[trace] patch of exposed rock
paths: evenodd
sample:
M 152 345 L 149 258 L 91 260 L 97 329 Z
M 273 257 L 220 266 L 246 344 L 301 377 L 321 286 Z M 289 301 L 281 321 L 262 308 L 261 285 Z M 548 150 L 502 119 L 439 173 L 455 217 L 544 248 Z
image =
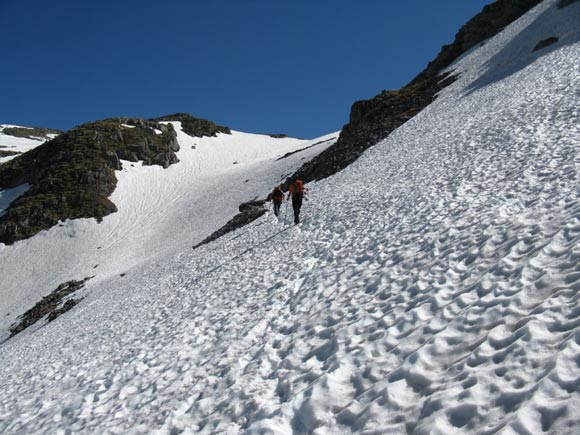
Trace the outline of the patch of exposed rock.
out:
M 73 293 L 83 288 L 85 284 L 92 276 L 79 281 L 72 280 L 60 285 L 48 295 L 44 297 L 30 309 L 20 316 L 17 323 L 13 324 L 9 329 L 10 334 L 10 338 L 47 316 L 47 321 L 50 322 L 71 309 L 81 300 L 69 298 L 62 304 L 63 300 Z
M 227 134 L 231 134 L 231 130 L 227 127 L 218 125 L 208 120 L 197 118 L 185 113 L 176 113 L 178 114 L 169 115 L 154 119 L 154 121 L 177 121 L 181 122 L 181 128 L 183 132 L 193 137 L 205 137 L 203 136 L 213 137 L 220 133 Z
M 543 49 L 556 43 L 560 40 L 558 37 L 551 37 L 545 39 L 541 41 L 536 45 L 532 51 L 534 52 Z
M 239 209 L 239 213 L 222 227 L 213 233 L 205 239 L 193 247 L 195 249 L 198 247 L 211 242 L 226 234 L 244 226 L 252 222 L 260 217 L 268 211 L 264 206 L 266 201 L 264 200 L 254 200 L 240 204 Z

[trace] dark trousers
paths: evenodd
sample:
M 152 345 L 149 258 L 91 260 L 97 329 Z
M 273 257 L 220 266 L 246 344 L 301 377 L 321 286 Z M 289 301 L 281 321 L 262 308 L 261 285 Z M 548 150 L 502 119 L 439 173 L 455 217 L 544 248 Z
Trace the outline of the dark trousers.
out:
M 292 205 L 294 213 L 294 223 L 297 224 L 300 222 L 299 217 L 300 211 L 302 204 L 303 199 L 302 195 L 298 195 L 294 196 L 293 194 L 292 199 Z
M 275 216 L 279 216 L 280 209 L 282 202 L 282 200 L 275 200 L 277 199 L 273 200 L 273 207 Z

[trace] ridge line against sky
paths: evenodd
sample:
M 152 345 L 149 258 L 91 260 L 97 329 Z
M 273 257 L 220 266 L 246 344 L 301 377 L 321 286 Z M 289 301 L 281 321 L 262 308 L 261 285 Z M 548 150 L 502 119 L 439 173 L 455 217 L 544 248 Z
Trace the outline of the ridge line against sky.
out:
M 4 67 L 0 69 L 0 122 L 67 130 L 78 124 L 115 116 L 155 117 L 183 111 L 243 131 L 259 133 L 284 133 L 297 137 L 312 138 L 339 129 L 347 122 L 351 104 L 357 100 L 370 98 L 385 89 L 398 89 L 419 73 L 438 53 L 442 45 L 450 43 L 461 26 L 492 1 L 420 0 L 406 2 L 364 1 L 315 1 L 271 2 L 260 0 L 244 2 L 228 1 L 203 2 L 172 0 L 166 2 L 125 0 L 119 2 L 108 0 L 90 3 L 71 0 L 3 0 L 0 4 L 0 37 Z

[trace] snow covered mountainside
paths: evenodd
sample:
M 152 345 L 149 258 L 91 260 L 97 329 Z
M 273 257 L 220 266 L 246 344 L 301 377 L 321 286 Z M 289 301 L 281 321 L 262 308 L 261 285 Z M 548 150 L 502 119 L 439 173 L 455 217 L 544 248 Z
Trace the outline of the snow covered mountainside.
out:
M 270 215 L 193 251 L 188 240 L 171 248 L 136 215 L 133 229 L 115 219 L 123 210 L 104 219 L 110 235 L 100 247 L 115 246 L 114 255 L 134 255 L 122 243 L 144 232 L 140 254 L 152 261 L 117 268 L 127 273 L 88 281 L 84 299 L 77 307 L 41 329 L 22 333 L 0 346 L 0 433 L 261 434 L 459 434 L 576 434 L 580 423 L 580 257 L 580 1 L 558 9 L 558 0 L 547 0 L 484 44 L 468 53 L 452 66 L 459 79 L 442 91 L 437 100 L 346 169 L 332 177 L 310 185 L 310 200 L 304 204 L 302 225 L 294 227 L 286 214 L 280 223 Z M 154 177 L 162 169 L 130 167 L 120 175 L 116 194 L 131 196 L 122 203 L 142 204 L 155 221 L 168 214 L 174 223 L 183 222 L 185 201 L 156 214 L 156 201 L 183 184 L 150 183 L 161 195 L 143 193 L 136 177 Z M 44 248 L 97 231 L 77 221 L 1 250 L 23 249 L 12 270 L 26 267 L 25 245 L 30 256 Z M 252 182 L 231 184 L 227 174 L 245 177 L 234 162 L 222 171 L 224 187 L 235 189 Z M 207 207 L 216 201 L 228 203 L 223 189 L 211 193 L 202 189 Z M 248 164 L 252 175 L 262 167 L 279 177 L 270 165 Z M 558 40 L 534 52 L 539 41 Z M 74 276 L 91 272 L 79 269 Z
M 237 132 L 202 138 L 189 136 L 181 130 L 179 122 L 174 122 L 181 150 L 176 153 L 180 162 L 164 169 L 159 166 L 144 166 L 140 163 L 123 162 L 123 170 L 116 172 L 118 184 L 110 200 L 119 207 L 117 212 L 105 217 L 100 224 L 94 219 L 68 220 L 27 240 L 8 246 L 0 244 L 0 274 L 3 278 L 0 288 L 0 341 L 7 336 L 9 326 L 25 311 L 64 282 L 92 277 L 91 283 L 117 276 L 142 263 L 188 249 L 216 230 L 236 214 L 240 203 L 259 197 L 264 198 L 275 184 L 297 169 L 303 160 L 307 160 L 335 142 L 337 133 L 313 140 L 281 138 Z M 1 192 L 11 200 L 25 191 L 26 185 Z M 286 153 L 299 151 L 286 158 L 281 159 Z

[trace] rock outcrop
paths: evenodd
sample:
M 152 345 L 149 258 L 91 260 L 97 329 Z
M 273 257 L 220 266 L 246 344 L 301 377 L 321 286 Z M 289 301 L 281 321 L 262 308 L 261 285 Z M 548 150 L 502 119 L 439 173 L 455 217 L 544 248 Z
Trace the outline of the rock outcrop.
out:
M 218 125 L 208 120 L 197 118 L 185 113 L 176 113 L 178 114 L 169 115 L 153 119 L 156 121 L 177 121 L 181 122 L 181 128 L 183 132 L 193 137 L 202 137 L 206 136 L 211 137 L 215 136 L 219 133 L 227 134 L 231 134 L 231 130 L 227 127 Z
M 81 299 L 67 298 L 71 295 L 84 287 L 86 282 L 93 277 L 88 277 L 78 281 L 72 280 L 60 285 L 48 295 L 44 297 L 30 309 L 21 315 L 16 323 L 9 328 L 11 334 L 10 338 L 31 326 L 46 316 L 48 322 L 55 320 L 59 316 L 73 308 Z M 66 302 L 62 303 L 63 299 Z
M 226 234 L 246 225 L 257 219 L 267 212 L 267 209 L 264 207 L 266 200 L 254 200 L 243 203 L 239 205 L 239 213 L 222 227 L 193 247 L 195 249 L 198 247 L 211 242 Z

